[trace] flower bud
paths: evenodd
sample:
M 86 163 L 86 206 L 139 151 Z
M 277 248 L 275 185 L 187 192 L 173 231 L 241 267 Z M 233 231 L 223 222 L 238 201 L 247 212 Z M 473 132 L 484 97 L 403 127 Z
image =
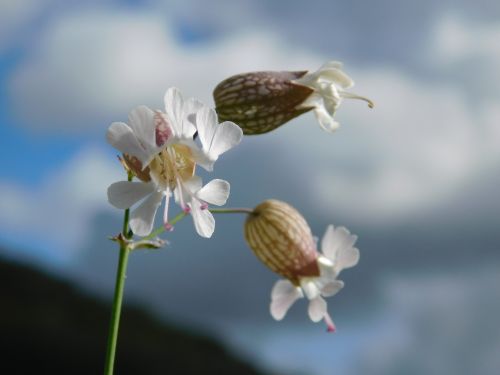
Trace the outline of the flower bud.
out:
M 320 272 L 317 260 L 319 254 L 316 249 L 316 244 L 308 224 L 299 212 L 287 203 L 276 200 L 266 200 L 256 207 L 248 217 L 245 224 L 245 239 L 257 257 L 270 269 L 290 280 L 294 285 L 299 285 L 299 278 L 319 276 Z
M 293 81 L 302 77 L 307 73 L 306 71 L 286 72 L 263 71 L 236 75 L 229 78 L 218 84 L 213 93 L 217 112 L 220 121 L 231 121 L 240 126 L 246 135 L 266 133 L 275 129 L 290 120 L 308 111 L 314 107 L 299 107 L 314 90 L 304 85 L 297 85 Z
M 339 123 L 333 118 L 343 99 L 358 99 L 367 102 L 369 107 L 373 109 L 374 103 L 369 99 L 346 91 L 355 84 L 352 80 L 342 69 L 342 64 L 337 61 L 329 61 L 314 72 L 303 71 L 289 72 L 285 71 L 281 72 L 267 71 L 241 74 L 233 76 L 221 82 L 215 89 L 213 93 L 217 112 L 221 121 L 231 121 L 240 126 L 246 135 L 259 134 L 265 133 L 273 130 L 290 120 L 308 111 L 313 111 L 321 127 L 328 132 L 333 132 L 339 127 Z

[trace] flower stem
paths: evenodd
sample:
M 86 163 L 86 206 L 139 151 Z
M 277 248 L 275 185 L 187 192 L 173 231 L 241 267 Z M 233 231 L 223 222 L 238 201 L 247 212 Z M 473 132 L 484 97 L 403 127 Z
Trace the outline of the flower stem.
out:
M 210 212 L 215 213 L 223 213 L 221 214 L 230 213 L 240 213 L 251 214 L 253 213 L 253 209 L 247 208 L 234 208 L 218 209 L 210 208 Z
M 130 251 L 128 247 L 125 243 L 121 243 L 120 248 L 119 260 L 118 265 L 115 284 L 114 298 L 113 302 L 111 318 L 109 329 L 107 347 L 104 375 L 113 375 L 117 343 L 121 311 L 122 305 L 128 258 Z M 122 233 L 125 238 L 130 238 L 129 231 L 129 209 L 126 209 L 124 213 L 124 217 Z M 132 177 L 129 172 L 128 179 L 131 182 Z

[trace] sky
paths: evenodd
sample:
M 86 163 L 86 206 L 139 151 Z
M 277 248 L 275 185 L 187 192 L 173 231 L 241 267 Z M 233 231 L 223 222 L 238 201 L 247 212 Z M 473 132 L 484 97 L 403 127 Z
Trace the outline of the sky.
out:
M 274 322 L 268 314 L 269 294 L 276 277 L 257 261 L 242 238 L 243 217 L 216 217 L 216 232 L 210 241 L 196 237 L 190 219 L 185 219 L 166 237 L 170 245 L 161 251 L 132 254 L 125 295 L 167 320 L 212 333 L 262 367 L 288 374 L 329 375 L 335 371 L 346 374 L 418 374 L 497 374 L 499 369 L 500 332 L 495 318 L 500 310 L 499 288 L 500 136 L 500 47 L 500 4 L 492 0 L 470 1 L 305 1 L 96 1 L 24 0 L 0 2 L 0 151 L 3 162 L 0 178 L 0 240 L 7 249 L 6 257 L 21 260 L 65 276 L 104 298 L 111 298 L 117 251 L 107 237 L 120 231 L 121 213 L 107 204 L 106 189 L 113 182 L 124 179 L 114 151 L 105 141 L 105 131 L 112 121 L 125 121 L 130 110 L 140 104 L 162 109 L 163 93 L 172 85 L 212 106 L 211 91 L 220 81 L 236 73 L 264 70 L 314 70 L 327 60 L 339 60 L 356 83 L 352 90 L 375 101 L 374 110 L 355 100 L 343 103 L 336 116 L 342 127 L 334 134 L 325 134 L 309 113 L 264 136 L 246 137 L 240 145 L 220 158 L 211 178 L 224 178 L 232 184 L 228 206 L 255 206 L 264 199 L 275 198 L 289 202 L 301 211 L 319 238 L 328 224 L 344 225 L 359 236 L 360 264 L 341 275 L 347 286 L 328 303 L 339 330 L 335 335 L 325 335 L 322 326 L 308 322 L 305 304 L 294 306 L 283 322 Z

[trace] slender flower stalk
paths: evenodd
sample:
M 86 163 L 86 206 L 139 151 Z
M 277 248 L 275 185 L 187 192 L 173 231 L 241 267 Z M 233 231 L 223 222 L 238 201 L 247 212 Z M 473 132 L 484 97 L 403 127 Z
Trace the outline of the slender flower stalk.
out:
M 129 253 L 130 251 L 127 245 L 123 241 L 120 245 L 120 252 L 116 277 L 114 297 L 112 309 L 111 322 L 110 320 L 106 357 L 104 375 L 113 375 L 117 343 L 121 312 L 123 297 L 126 274 Z M 124 210 L 124 218 L 122 232 L 123 236 L 127 239 L 130 239 L 129 230 L 129 209 Z M 132 175 L 129 171 L 128 176 L 128 181 L 132 180 Z

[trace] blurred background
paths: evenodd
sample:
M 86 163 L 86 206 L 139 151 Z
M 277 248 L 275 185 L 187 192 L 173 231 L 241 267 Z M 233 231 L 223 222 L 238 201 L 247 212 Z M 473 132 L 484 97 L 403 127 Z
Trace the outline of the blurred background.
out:
M 289 202 L 302 212 L 319 238 L 328 224 L 344 225 L 359 236 L 360 264 L 341 275 L 347 286 L 328 303 L 338 329 L 334 335 L 326 334 L 323 325 L 308 321 L 305 301 L 295 304 L 283 322 L 273 322 L 268 310 L 271 288 L 278 278 L 256 260 L 242 238 L 243 216 L 216 216 L 216 232 L 211 241 L 197 237 L 189 217 L 178 224 L 173 232 L 163 236 L 170 244 L 162 250 L 132 253 L 124 299 L 164 325 L 212 338 L 225 350 L 263 373 L 324 375 L 339 374 L 500 374 L 500 216 L 500 3 L 494 0 L 458 1 L 287 1 L 283 0 L 205 1 L 124 1 L 0 0 L 0 242 L 0 260 L 11 267 L 29 267 L 68 284 L 84 295 L 102 301 L 104 313 L 85 323 L 93 304 L 73 301 L 62 292 L 48 292 L 55 304 L 48 317 L 75 314 L 65 335 L 94 326 L 96 344 L 102 356 L 118 255 L 115 244 L 106 239 L 120 230 L 122 213 L 107 204 L 106 189 L 110 183 L 125 178 L 114 151 L 105 141 L 105 132 L 111 121 L 126 121 L 129 110 L 139 104 L 161 109 L 165 89 L 176 85 L 184 94 L 212 104 L 211 91 L 220 80 L 237 73 L 260 70 L 317 69 L 325 60 L 340 60 L 357 85 L 351 91 L 371 98 L 377 105 L 372 111 L 363 102 L 345 101 L 336 115 L 342 127 L 333 135 L 325 134 L 309 113 L 264 136 L 249 137 L 219 160 L 212 177 L 230 180 L 232 192 L 227 206 L 253 206 L 270 197 Z M 22 311 L 35 322 L 44 315 L 31 312 L 32 295 L 43 285 L 16 268 L 8 282 L 2 273 L 2 336 L 14 326 L 5 318 Z M 168 365 L 168 354 L 179 340 L 165 340 L 147 360 Z M 34 330 L 26 336 L 44 346 L 54 331 Z M 127 337 L 131 319 L 125 311 L 122 335 Z M 192 361 L 202 357 L 203 348 L 188 352 Z M 88 361 L 85 349 L 74 360 Z

